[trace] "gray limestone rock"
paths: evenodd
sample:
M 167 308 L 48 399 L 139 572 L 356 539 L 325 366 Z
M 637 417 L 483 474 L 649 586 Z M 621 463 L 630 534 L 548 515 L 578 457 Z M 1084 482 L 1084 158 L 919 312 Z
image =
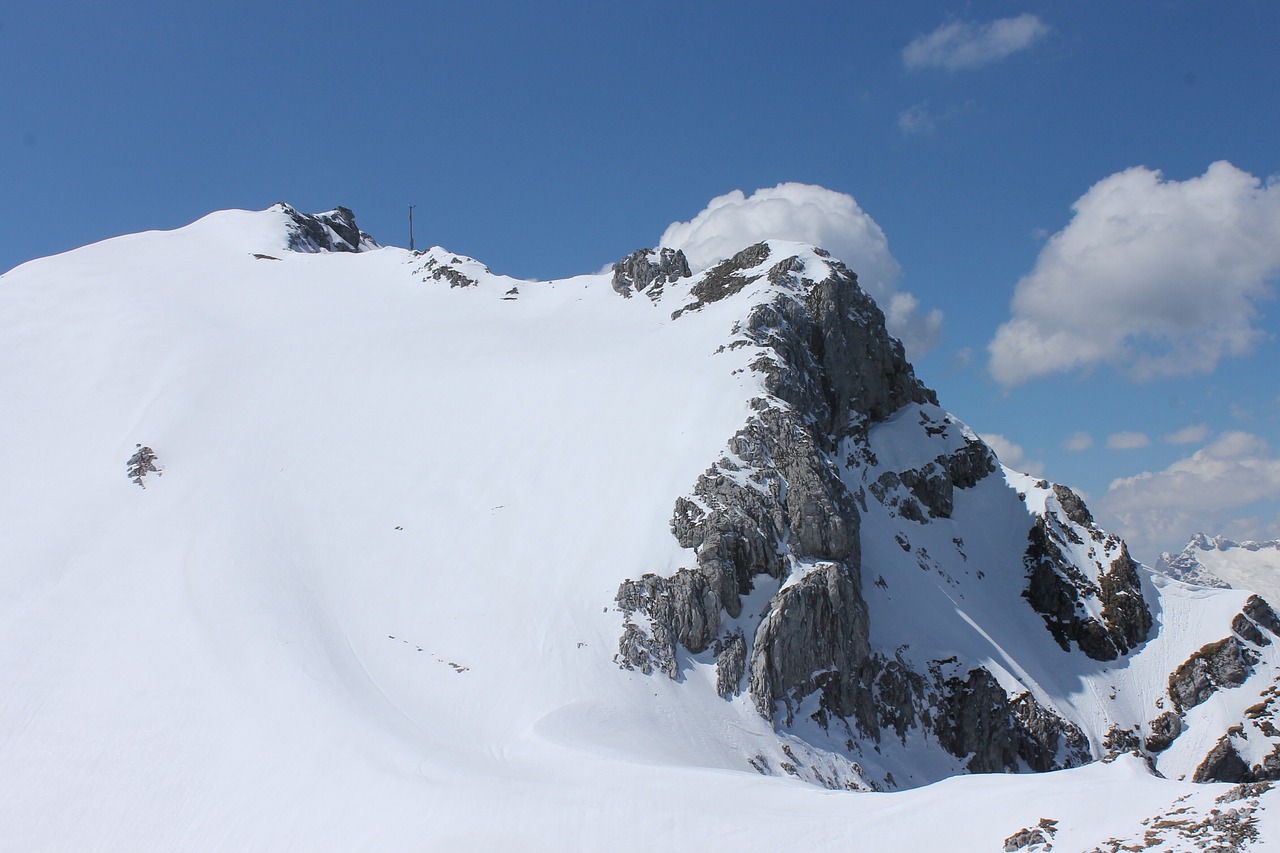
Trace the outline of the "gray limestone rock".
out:
M 1169 677 L 1169 694 L 1179 711 L 1185 711 L 1202 703 L 1219 688 L 1240 686 L 1252 673 L 1256 655 L 1242 644 L 1238 638 L 1231 636 L 1205 646 L 1198 650 Z
M 1144 742 L 1145 749 L 1152 753 L 1159 753 L 1166 749 L 1181 733 L 1183 729 L 1182 717 L 1173 711 L 1166 711 L 1148 723 L 1149 734 Z
M 965 446 L 949 455 L 940 455 L 928 465 L 900 472 L 898 478 L 928 511 L 931 518 L 951 518 L 955 490 L 971 488 L 996 469 L 997 465 L 994 454 L 982 441 L 966 440 Z
M 329 212 L 317 214 L 302 214 L 288 204 L 280 203 L 274 206 L 290 218 L 288 229 L 288 250 L 307 253 L 330 252 L 363 252 L 380 247 L 372 237 L 358 228 L 352 211 L 344 207 L 338 207 Z
M 774 719 L 776 703 L 782 702 L 789 723 L 798 699 L 820 691 L 822 707 L 835 717 L 854 717 L 865 691 L 859 683 L 858 672 L 870 656 L 867 610 L 860 592 L 860 582 L 857 572 L 842 563 L 819 563 L 799 579 L 779 591 L 756 634 L 751 657 L 749 689 L 758 711 L 768 719 Z
M 1119 551 L 1107 568 L 1096 562 L 1097 582 L 1093 581 L 1067 557 L 1065 551 L 1068 544 L 1081 544 L 1084 540 L 1074 527 L 1091 518 L 1079 497 L 1065 488 L 1055 493 L 1066 522 L 1052 508 L 1036 518 L 1028 535 L 1029 543 L 1024 559 L 1028 574 L 1028 586 L 1023 595 L 1044 620 L 1055 641 L 1066 651 L 1073 640 L 1089 658 L 1102 661 L 1113 660 L 1128 652 L 1147 639 L 1152 625 L 1152 618 L 1142 592 L 1136 564 L 1129 556 L 1125 544 L 1115 537 L 1105 535 L 1093 525 L 1083 531 L 1107 553 Z M 1084 600 L 1098 599 L 1102 605 L 1101 620 L 1092 616 L 1084 605 Z
M 633 291 L 645 293 L 655 300 L 663 291 L 664 286 L 691 275 L 686 258 L 682 251 L 669 248 L 651 249 L 646 248 L 635 252 L 613 265 L 612 288 L 628 299 Z
M 831 733 L 851 725 L 876 744 L 890 730 L 905 743 L 911 729 L 925 728 L 974 771 L 1021 769 L 1045 770 L 1082 763 L 1089 758 L 1088 744 L 1080 730 L 1025 693 L 1012 698 L 985 669 L 973 670 L 966 680 L 916 672 L 906 662 L 871 653 L 868 609 L 862 594 L 859 500 L 843 481 L 835 451 L 874 463 L 867 437 L 870 427 L 910 403 L 936 403 L 936 397 L 916 379 L 899 343 L 885 332 L 883 315 L 844 266 L 832 260 L 821 281 L 804 278 L 805 264 L 795 257 L 777 260 L 763 273 L 777 290 L 771 299 L 754 306 L 735 330 L 739 341 L 760 350 L 749 366 L 762 377 L 766 394 L 754 400 L 747 422 L 728 442 L 723 456 L 697 479 L 691 494 L 676 500 L 670 530 L 680 545 L 693 551 L 696 564 L 664 579 L 651 575 L 622 584 L 617 600 L 626 617 L 617 660 L 622 666 L 679 677 L 679 648 L 698 653 L 715 643 L 718 693 L 731 697 L 745 685 L 759 713 L 789 726 L 802 706 Z M 971 488 L 999 467 L 984 443 L 970 440 L 919 470 L 884 476 L 869 489 L 879 501 L 892 501 L 903 518 L 947 517 L 956 489 Z M 736 293 L 760 276 L 770 248 L 760 243 L 724 262 L 693 283 L 690 310 Z M 760 618 L 750 644 L 740 633 L 718 638 L 724 614 L 740 619 L 743 599 L 765 575 L 784 582 Z M 1050 560 L 1050 568 L 1070 586 L 1068 616 L 1086 579 Z M 946 423 L 932 425 L 932 434 L 943 435 Z M 1121 572 L 1118 593 L 1130 578 Z
M 1238 637 L 1259 647 L 1270 645 L 1271 640 L 1267 638 L 1257 625 L 1242 613 L 1238 613 L 1233 619 L 1231 626 L 1233 631 Z
M 1131 559 L 1125 544 L 1121 541 L 1119 554 L 1107 570 L 1099 576 L 1099 598 L 1102 604 L 1102 618 L 1112 642 L 1121 654 L 1126 653 L 1147 639 L 1152 625 L 1152 617 L 1142 593 L 1136 562 Z
M 1073 522 L 1083 527 L 1088 528 L 1094 524 L 1094 520 L 1083 500 L 1074 492 L 1065 486 L 1054 484 L 1053 491 L 1064 514 Z
M 1280 637 L 1280 619 L 1272 608 L 1264 599 L 1257 595 L 1251 595 L 1242 611 L 1253 622 L 1275 635 Z
M 641 655 L 631 654 L 620 648 L 620 661 L 641 669 L 644 657 L 674 660 L 676 644 L 681 645 L 696 653 L 705 650 L 719 632 L 721 603 L 717 593 L 702 574 L 694 570 L 682 569 L 669 579 L 648 573 L 637 581 L 628 580 L 622 584 L 615 599 L 628 621 L 637 611 L 648 617 L 653 629 L 651 639 Z M 674 678 L 675 672 L 667 672 Z M 639 641 L 633 637 L 633 644 Z
M 1079 729 L 1038 704 L 1028 692 L 1012 700 L 987 669 L 979 667 L 969 671 L 966 681 L 953 676 L 942 685 L 946 692 L 939 706 L 934 729 L 940 744 L 953 755 L 968 758 L 966 765 L 971 772 L 1019 772 L 1021 761 L 1032 770 L 1041 771 L 1079 764 L 1089 759 L 1087 740 Z
M 699 310 L 707 304 L 719 301 L 735 294 L 758 279 L 760 275 L 744 275 L 745 271 L 758 267 L 768 258 L 770 251 L 768 244 L 762 242 L 746 248 L 707 271 L 691 289 L 694 301 L 672 313 L 672 319 L 677 319 L 685 313 Z
M 735 632 L 726 639 L 717 659 L 717 692 L 722 697 L 727 698 L 739 694 L 746 664 L 746 642 L 741 632 Z
M 1257 781 L 1251 769 L 1235 749 L 1230 735 L 1224 735 L 1210 751 L 1195 771 L 1192 778 L 1194 782 L 1231 782 L 1240 783 Z
M 136 450 L 126 462 L 126 474 L 130 481 L 144 489 L 146 488 L 144 480 L 150 473 L 154 473 L 158 476 L 162 476 L 162 470 L 159 466 L 156 454 L 151 447 L 135 444 Z

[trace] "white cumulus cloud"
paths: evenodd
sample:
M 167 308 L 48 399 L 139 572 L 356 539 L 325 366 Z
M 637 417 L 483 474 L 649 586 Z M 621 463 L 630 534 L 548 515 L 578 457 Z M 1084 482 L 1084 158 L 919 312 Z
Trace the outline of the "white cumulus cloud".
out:
M 1280 463 L 1262 437 L 1244 432 L 1230 432 L 1220 435 L 1203 448 L 1161 470 L 1113 480 L 1098 506 L 1143 558 L 1153 557 L 1160 550 L 1179 550 L 1194 533 L 1234 530 L 1241 526 L 1238 510 L 1260 501 L 1280 500 Z
M 1188 426 L 1164 436 L 1163 440 L 1170 444 L 1194 444 L 1203 442 L 1208 438 L 1210 431 L 1207 425 L 1202 424 Z
M 1023 447 L 1000 434 L 980 434 L 980 438 L 993 450 L 1002 464 L 1012 469 L 1036 476 L 1043 474 L 1044 464 L 1037 460 L 1028 459 Z
M 913 39 L 903 51 L 903 60 L 908 69 L 939 67 L 954 71 L 986 65 L 1028 48 L 1047 33 L 1050 29 L 1038 16 L 1028 13 L 983 24 L 959 21 L 941 26 L 932 32 Z
M 1068 450 L 1078 452 L 1090 449 L 1093 445 L 1093 438 L 1088 432 L 1078 431 L 1069 435 L 1064 443 L 1064 447 Z
M 1123 450 L 1140 448 L 1150 446 L 1150 437 L 1146 433 L 1125 431 L 1109 435 L 1106 441 L 1106 446 L 1110 449 Z
M 901 269 L 889 250 L 887 238 L 878 224 L 859 206 L 852 196 L 818 186 L 798 183 L 784 183 L 769 189 L 761 189 L 748 196 L 738 189 L 714 199 L 690 221 L 671 223 L 660 238 L 660 245 L 683 250 L 693 269 L 704 269 L 754 243 L 772 239 L 806 242 L 825 248 L 856 272 L 860 283 L 884 311 L 889 331 L 903 341 L 909 356 L 918 357 L 935 347 L 940 337 L 942 318 L 940 310 L 922 310 L 915 296 L 895 288 Z
M 1001 326 L 989 346 L 991 375 L 1005 386 L 1048 374 L 1109 364 L 1136 380 L 1213 371 L 1222 356 L 1246 354 L 1263 334 L 1255 324 L 1258 301 L 1271 296 L 1270 280 L 1280 271 L 1280 186 L 1264 182 L 1222 160 L 1211 165 L 1204 175 L 1179 182 L 1165 180 L 1160 172 L 1139 166 L 1104 178 L 1073 204 L 1074 219 L 1045 244 L 1032 271 L 1018 282 L 1012 302 L 1012 318 Z

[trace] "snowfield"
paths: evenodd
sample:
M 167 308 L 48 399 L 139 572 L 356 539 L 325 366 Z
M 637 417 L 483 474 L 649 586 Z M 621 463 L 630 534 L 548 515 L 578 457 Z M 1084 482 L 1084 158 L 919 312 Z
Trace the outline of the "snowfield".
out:
M 746 420 L 760 385 L 751 347 L 725 347 L 745 309 L 774 286 L 765 280 L 672 320 L 688 289 L 622 299 L 605 273 L 548 282 L 511 280 L 446 251 L 291 252 L 288 208 L 215 213 L 179 230 L 126 236 L 20 266 L 0 279 L 0 661 L 0 848 L 15 850 L 1003 850 L 1011 835 L 1041 826 L 1055 851 L 1084 851 L 1159 840 L 1152 850 L 1192 850 L 1223 833 L 1229 809 L 1256 835 L 1244 850 L 1280 849 L 1280 807 L 1265 789 L 1190 783 L 1190 771 L 1278 672 L 1277 643 L 1262 651 L 1257 677 L 1190 711 L 1188 730 L 1151 769 L 1135 755 L 1051 773 L 960 775 L 964 762 L 917 758 L 912 741 L 886 741 L 862 760 L 868 773 L 893 772 L 902 790 L 850 793 L 756 771 L 752 756 L 778 757 L 791 736 L 821 747 L 821 732 L 770 725 L 743 695 L 721 699 L 710 658 L 685 654 L 680 681 L 621 669 L 615 661 L 623 618 L 614 600 L 622 580 L 693 564 L 670 531 L 672 509 Z M 958 495 L 952 519 L 912 534 L 934 561 L 924 567 L 893 538 L 907 524 L 873 501 L 863 520 L 863 578 L 874 644 L 921 666 L 951 656 L 985 664 L 1005 687 L 1019 685 L 1081 727 L 1097 755 L 1109 725 L 1152 719 L 1174 669 L 1205 643 L 1227 635 L 1249 592 L 1200 588 L 1143 573 L 1159 639 L 1110 664 L 1063 654 L 1020 596 L 1026 531 L 1048 488 L 1007 470 Z M 899 469 L 926 463 L 935 453 L 890 419 L 870 435 L 882 466 Z M 153 447 L 160 470 L 132 484 L 124 465 L 140 446 Z M 759 583 L 743 613 L 761 614 L 780 584 Z M 946 412 L 918 405 L 893 416 L 911 423 Z M 455 288 L 443 268 L 475 283 Z

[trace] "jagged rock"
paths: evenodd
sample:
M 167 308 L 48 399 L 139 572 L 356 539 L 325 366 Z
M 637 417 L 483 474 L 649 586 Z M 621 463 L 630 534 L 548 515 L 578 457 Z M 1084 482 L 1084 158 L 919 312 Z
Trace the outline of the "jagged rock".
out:
M 1259 781 L 1254 778 L 1252 770 L 1235 749 L 1230 735 L 1224 735 L 1210 751 L 1194 772 L 1193 782 L 1229 782 L 1242 783 Z
M 869 716 L 868 694 L 859 684 L 858 673 L 870 655 L 867 610 L 860 592 L 860 581 L 856 570 L 840 563 L 819 563 L 802 577 L 778 592 L 756 634 L 751 657 L 749 690 L 760 715 L 773 720 L 776 702 L 784 702 L 789 720 L 796 700 L 820 690 L 822 707 L 833 715 L 850 718 L 862 707 L 864 718 Z
M 945 458 L 944 464 L 955 488 L 964 489 L 971 488 L 990 474 L 995 472 L 999 467 L 995 455 L 984 442 L 974 439 L 967 439 L 964 446 Z
M 928 511 L 930 517 L 950 518 L 953 507 L 954 484 L 944 468 L 936 462 L 922 468 L 903 471 L 900 475 L 901 481 Z
M 1152 623 L 1150 611 L 1143 597 L 1136 564 L 1129 556 L 1125 544 L 1114 537 L 1104 537 L 1094 526 L 1086 530 L 1091 539 L 1100 540 L 1106 552 L 1119 551 L 1106 571 L 1097 563 L 1098 581 L 1093 581 L 1063 553 L 1067 543 L 1081 544 L 1084 539 L 1051 509 L 1035 519 L 1028 535 L 1029 543 L 1024 559 L 1028 572 L 1028 586 L 1023 595 L 1035 610 L 1042 615 L 1050 632 L 1065 652 L 1074 640 L 1084 653 L 1094 660 L 1113 660 L 1147 639 Z M 1067 504 L 1058 503 L 1069 522 L 1081 523 L 1075 519 L 1091 519 L 1081 500 L 1069 490 L 1062 489 Z M 1083 603 L 1085 598 L 1097 598 L 1102 604 L 1101 621 L 1089 614 Z
M 144 481 L 149 473 L 154 473 L 158 476 L 162 476 L 162 470 L 157 463 L 157 457 L 153 449 L 136 443 L 137 449 L 126 462 L 126 474 L 131 481 L 144 489 L 146 488 Z
M 1102 604 L 1102 618 L 1107 628 L 1108 634 L 1119 653 L 1126 653 L 1147 639 L 1152 625 L 1152 617 L 1142 593 L 1137 564 L 1130 556 L 1124 543 L 1119 542 L 1120 552 L 1107 571 L 1099 576 L 1099 598 Z
M 1149 734 L 1144 742 L 1145 749 L 1152 753 L 1158 753 L 1168 748 L 1181 733 L 1183 729 L 1182 718 L 1176 712 L 1166 711 L 1153 720 L 1148 724 Z
M 936 404 L 936 397 L 917 380 L 898 343 L 884 331 L 883 316 L 844 265 L 829 261 L 829 273 L 815 283 L 797 256 L 771 261 L 768 244 L 758 244 L 725 261 L 692 284 L 692 302 L 675 315 L 732 295 L 765 275 L 776 292 L 734 327 L 735 345 L 759 348 L 748 364 L 761 378 L 766 394 L 753 400 L 747 422 L 728 442 L 722 457 L 698 477 L 691 494 L 676 500 L 670 529 L 680 545 L 693 551 L 696 565 L 665 579 L 651 575 L 623 584 L 616 600 L 627 617 L 617 659 L 622 666 L 679 677 L 679 648 L 698 653 L 715 642 L 717 693 L 729 698 L 745 686 L 758 712 L 781 725 L 792 725 L 802 705 L 829 732 L 856 730 L 876 743 L 890 730 L 905 744 L 912 729 L 924 729 L 973 771 L 1051 770 L 1091 759 L 1084 732 L 1025 692 L 1013 697 L 981 666 L 960 677 L 917 673 L 904 659 L 891 660 L 871 650 L 867 605 L 861 594 L 861 512 L 867 504 L 862 488 L 851 494 L 835 456 L 875 465 L 868 438 L 872 426 L 909 404 Z M 1114 657 L 1144 640 L 1151 623 L 1132 562 L 1118 540 L 1104 538 L 1078 497 L 1064 489 L 1055 493 L 1057 511 L 1038 521 L 1028 559 L 1032 605 L 1056 616 L 1050 627 L 1066 649 L 1072 641 L 1096 658 Z M 969 435 L 962 445 L 909 472 L 886 472 L 866 489 L 906 519 L 946 518 L 951 515 L 957 489 L 969 489 L 1000 468 L 987 445 Z M 740 634 L 718 636 L 724 616 L 741 618 L 743 597 L 764 575 L 783 582 L 748 641 Z M 1062 551 L 1068 541 L 1079 545 L 1086 536 L 1099 543 L 1111 565 L 1087 577 Z M 652 257 L 644 254 L 614 268 L 620 293 L 654 273 Z M 921 413 L 926 434 L 946 440 L 948 422 L 936 423 Z M 1099 599 L 1103 618 L 1092 618 L 1080 603 L 1085 595 Z
M 721 603 L 717 592 L 709 586 L 702 574 L 694 570 L 682 569 L 669 579 L 648 573 L 637 581 L 627 580 L 621 586 L 615 599 L 628 620 L 636 611 L 648 616 L 654 628 L 647 647 L 635 637 L 631 638 L 633 651 L 620 649 L 621 660 L 641 669 L 643 659 L 675 660 L 675 645 L 682 645 L 695 653 L 705 650 L 719 631 Z
M 288 250 L 307 253 L 326 252 L 360 252 L 380 248 L 375 240 L 357 227 L 354 214 L 349 208 L 338 207 L 329 212 L 317 214 L 302 214 L 288 204 L 280 203 L 275 206 L 286 214 L 291 221 L 289 225 Z
M 1262 632 L 1255 623 L 1246 617 L 1244 613 L 1238 613 L 1233 619 L 1231 625 L 1233 632 L 1241 638 L 1257 646 L 1269 646 L 1271 642 Z
M 476 286 L 478 282 L 452 266 L 441 264 L 432 268 L 429 274 L 434 280 L 447 280 L 452 288 Z
M 743 275 L 745 271 L 756 268 L 768 258 L 770 251 L 768 244 L 762 242 L 750 246 L 718 264 L 706 272 L 690 291 L 695 300 L 672 313 L 672 320 L 677 319 L 685 313 L 699 310 L 707 304 L 719 301 L 737 293 L 760 277 L 759 275 Z
M 941 701 L 935 731 L 941 745 L 956 757 L 969 757 L 966 766 L 972 772 L 1018 772 L 1020 759 L 1033 770 L 1043 771 L 1076 764 L 1088 759 L 1086 740 L 1078 728 L 1040 706 L 1028 692 L 1012 700 L 987 669 L 979 667 L 970 671 L 966 681 L 953 677 L 944 684 L 947 693 Z M 1067 764 L 1058 764 L 1060 741 L 1064 737 L 1068 748 Z
M 656 249 L 640 249 L 613 265 L 612 287 L 618 293 L 629 299 L 633 289 L 638 292 L 647 292 L 650 297 L 655 299 L 662 293 L 664 285 L 692 275 L 683 251 L 667 248 Z
M 851 434 L 864 419 L 874 422 L 883 420 L 909 402 L 937 404 L 936 394 L 917 380 L 900 342 L 885 330 L 883 312 L 857 284 L 857 277 L 839 262 L 829 261 L 833 271 L 809 290 L 806 297 L 807 308 L 818 333 L 811 340 L 816 357 L 829 381 L 833 402 L 825 430 L 837 441 Z
M 663 637 L 657 642 L 647 633 L 628 619 L 624 624 L 624 630 L 619 642 L 619 651 L 614 660 L 624 669 L 637 670 L 648 676 L 656 671 L 663 672 L 673 679 L 678 677 L 674 641 L 669 637 Z
M 743 635 L 738 631 L 727 638 L 717 660 L 717 692 L 721 697 L 728 698 L 739 693 L 746 663 L 746 644 Z
M 1003 850 L 1009 853 L 1038 844 L 1044 844 L 1047 851 L 1051 849 L 1049 842 L 1056 834 L 1058 821 L 1046 818 L 1041 818 L 1036 827 L 1024 828 L 1005 839 Z
M 1112 725 L 1108 730 L 1104 739 L 1103 745 L 1105 752 L 1104 759 L 1110 759 L 1122 754 L 1141 754 L 1141 741 L 1136 731 L 1131 730 Z
M 1220 687 L 1236 687 L 1243 683 L 1252 673 L 1252 664 L 1257 660 L 1253 653 L 1245 648 L 1235 636 L 1206 645 L 1197 651 L 1169 677 L 1169 693 L 1178 709 L 1184 711 L 1201 704 Z
M 985 444 L 977 440 L 966 440 L 965 446 L 949 455 L 940 455 L 928 465 L 900 472 L 896 477 L 928 511 L 931 518 L 951 518 L 955 489 L 971 488 L 997 468 L 995 456 Z M 881 486 L 882 490 L 894 484 L 890 481 Z M 910 509 L 901 513 L 908 518 Z M 883 501 L 883 495 L 876 496 Z
M 907 732 L 919 723 L 928 724 L 930 720 L 924 678 L 899 661 L 887 660 L 877 654 L 865 669 L 864 681 L 872 683 L 873 699 L 877 716 L 877 727 L 870 734 L 878 740 L 880 730 L 892 730 L 905 745 Z
M 1271 781 L 1280 780 L 1280 744 L 1277 744 L 1273 750 L 1265 757 L 1260 765 L 1256 765 L 1250 770 L 1256 781 Z
M 1032 771 L 1039 772 L 1082 765 L 1091 760 L 1088 739 L 1079 727 L 1039 704 L 1030 692 L 1024 692 L 1012 700 L 1010 704 L 1016 727 L 1014 735 L 1020 741 L 1016 750 Z
M 1079 525 L 1086 528 L 1090 527 L 1094 524 L 1094 520 L 1083 500 L 1072 490 L 1056 483 L 1053 487 L 1053 491 L 1063 512 L 1070 520 Z
M 1270 605 L 1264 599 L 1257 595 L 1251 595 L 1247 601 L 1242 611 L 1253 622 L 1269 631 L 1274 635 L 1280 636 L 1280 619 Z

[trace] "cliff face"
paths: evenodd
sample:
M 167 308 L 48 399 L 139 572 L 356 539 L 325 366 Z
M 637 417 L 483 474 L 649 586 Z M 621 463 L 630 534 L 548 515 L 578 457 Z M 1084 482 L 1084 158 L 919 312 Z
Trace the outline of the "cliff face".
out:
M 645 250 L 615 265 L 614 289 L 628 297 L 633 289 L 675 306 L 674 321 L 722 300 L 742 299 L 743 311 L 723 347 L 750 347 L 759 390 L 746 421 L 686 495 L 675 498 L 670 530 L 691 560 L 672 575 L 648 574 L 621 584 L 615 600 L 625 619 L 616 660 L 621 667 L 680 680 L 702 667 L 714 668 L 716 690 L 729 701 L 740 695 L 787 740 L 785 761 L 755 760 L 758 770 L 795 774 L 828 785 L 883 788 L 927 782 L 955 772 L 1046 771 L 1134 750 L 1154 764 L 1182 730 L 1182 695 L 1247 683 L 1243 666 L 1194 667 L 1177 677 L 1153 653 L 1134 666 L 1134 656 L 1159 638 L 1157 594 L 1118 538 L 1099 529 L 1081 498 L 1066 488 L 1003 470 L 991 449 L 951 414 L 919 380 L 853 273 L 818 249 L 765 243 L 752 246 L 701 274 L 690 275 L 682 259 Z M 1201 778 L 1269 779 L 1266 761 L 1243 775 L 1216 742 L 1213 755 L 1164 760 L 1165 771 Z M 1081 710 L 1080 681 L 1108 683 L 1109 699 Z M 1171 686 L 1151 709 L 1136 699 L 1152 677 Z M 1229 643 L 1233 661 L 1256 663 L 1259 656 Z

